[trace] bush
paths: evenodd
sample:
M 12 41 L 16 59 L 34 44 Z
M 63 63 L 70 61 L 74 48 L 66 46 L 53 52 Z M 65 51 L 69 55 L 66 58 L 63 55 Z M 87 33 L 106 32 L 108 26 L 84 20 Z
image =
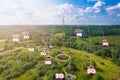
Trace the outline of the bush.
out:
M 103 77 L 98 74 L 95 75 L 96 80 L 105 80 L 102 78 Z
M 40 77 L 43 77 L 46 73 L 47 70 L 46 69 L 43 65 L 42 67 L 40 67 L 37 73 Z
M 31 80 L 37 80 L 38 76 L 36 75 L 32 75 L 31 78 Z
M 72 71 L 76 71 L 77 69 L 76 65 L 73 61 L 70 63 L 68 63 L 67 67 L 67 71 L 70 71 L 68 70 Z
M 100 62 L 101 65 L 105 65 L 104 62 Z
M 90 80 L 92 77 L 92 75 L 87 74 L 83 76 L 82 79 L 85 80 Z

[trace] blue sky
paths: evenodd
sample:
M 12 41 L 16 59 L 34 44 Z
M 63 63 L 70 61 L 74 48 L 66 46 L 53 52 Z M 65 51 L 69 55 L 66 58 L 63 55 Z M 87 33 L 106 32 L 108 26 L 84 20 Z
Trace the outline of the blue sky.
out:
M 0 0 L 0 25 L 37 25 L 58 24 L 62 24 L 62 17 L 64 13 L 65 19 L 65 24 L 76 25 L 84 25 L 88 24 L 95 25 L 120 25 L 120 0 Z

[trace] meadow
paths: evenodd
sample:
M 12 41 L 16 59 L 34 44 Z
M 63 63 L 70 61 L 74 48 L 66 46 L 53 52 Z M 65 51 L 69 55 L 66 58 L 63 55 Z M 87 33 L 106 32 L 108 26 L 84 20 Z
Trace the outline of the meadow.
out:
M 64 74 L 64 78 L 60 80 L 67 80 L 66 76 L 67 74 L 71 74 L 75 77 L 74 78 L 69 80 L 118 80 L 120 79 L 120 59 L 119 61 L 120 55 L 119 56 L 120 48 L 119 50 L 120 42 L 120 37 L 119 32 L 116 31 L 120 29 L 119 27 L 112 27 L 114 26 L 104 28 L 105 35 L 105 39 L 107 39 L 110 44 L 108 47 L 102 47 L 102 43 L 103 37 L 99 32 L 99 27 L 95 27 L 91 26 L 90 28 L 91 34 L 90 39 L 92 46 L 93 51 L 91 52 L 89 41 L 88 33 L 86 27 L 82 26 L 83 31 L 83 37 L 81 38 L 75 36 L 75 31 L 78 27 L 73 26 L 71 31 L 71 35 L 69 30 L 70 30 L 69 26 L 65 26 L 65 35 L 63 32 L 61 26 L 54 27 L 50 26 L 35 26 L 37 27 L 29 26 L 12 26 L 10 27 L 1 27 L 0 32 L 0 40 L 2 40 L 0 43 L 0 48 L 4 48 L 4 50 L 0 52 L 0 80 L 59 80 L 55 78 L 56 73 L 62 73 Z M 46 54 L 51 56 L 51 60 L 52 64 L 50 65 L 46 65 L 45 62 L 45 56 L 41 55 L 41 51 L 38 49 L 51 44 L 55 46 L 54 47 L 46 52 Z M 22 36 L 20 36 L 20 42 L 13 42 L 12 39 L 12 34 L 18 33 L 20 34 L 25 31 L 29 31 L 30 33 L 30 39 L 26 40 L 22 39 Z M 87 74 L 87 69 L 91 64 L 95 67 L 97 73 L 93 75 Z M 61 53 L 69 56 L 70 58 L 69 60 L 65 61 L 61 61 L 56 58 L 56 56 L 61 54 Z M 30 43 L 35 43 L 34 51 L 28 51 L 28 44 L 32 44 Z M 60 56 L 60 59 L 67 58 L 65 57 L 61 58 Z M 110 29 L 107 33 L 106 30 L 107 30 Z

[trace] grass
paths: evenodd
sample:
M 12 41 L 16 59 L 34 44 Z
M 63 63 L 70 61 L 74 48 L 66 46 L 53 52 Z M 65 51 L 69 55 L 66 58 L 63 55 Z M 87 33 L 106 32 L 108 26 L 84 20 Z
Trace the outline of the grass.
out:
M 112 36 L 113 35 L 109 36 L 105 36 L 105 37 L 108 41 L 110 44 L 111 45 L 120 45 L 120 36 L 114 36 L 116 35 Z M 91 37 L 91 41 L 96 42 L 100 44 L 102 44 L 103 37 L 99 36 L 95 37 Z
M 120 75 L 119 77 L 120 73 L 120 70 L 119 72 L 120 67 L 111 62 L 110 59 L 105 59 L 101 57 L 95 56 L 97 55 L 87 53 L 83 51 L 74 50 L 74 49 L 71 50 L 73 54 L 69 54 L 69 49 L 67 48 L 68 49 L 64 49 L 66 54 L 70 55 L 75 62 L 77 66 L 77 69 L 79 69 L 75 72 L 74 73 L 78 78 L 78 80 L 82 80 L 82 78 L 85 74 L 86 76 L 86 69 L 83 68 L 84 65 L 89 64 L 89 60 L 90 58 L 88 57 L 92 56 L 92 61 L 93 59 L 96 63 L 97 67 L 99 70 L 97 71 L 97 75 L 98 74 L 104 78 L 104 80 L 106 80 L 117 79 L 115 80 L 120 79 Z M 104 65 L 102 64 L 101 63 L 101 62 L 105 64 Z M 94 78 L 96 75 L 93 76 L 93 77 Z
M 84 79 L 90 80 L 97 80 L 96 76 L 98 76 L 98 75 L 102 77 L 105 80 L 110 80 L 114 79 L 115 80 L 119 80 L 120 78 L 120 67 L 111 62 L 109 58 L 107 59 L 102 58 L 102 57 L 97 56 L 93 54 L 91 54 L 86 52 L 73 49 L 71 49 L 72 52 L 70 55 L 69 51 L 70 49 L 68 48 L 61 48 L 57 47 L 59 48 L 55 48 L 51 50 L 49 54 L 53 56 L 51 57 L 55 57 L 55 52 L 56 54 L 58 50 L 63 52 L 63 53 L 68 55 L 71 56 L 72 60 L 75 62 L 77 69 L 77 71 L 70 73 L 77 76 L 77 80 L 86 80 Z M 41 62 L 41 61 L 45 61 L 44 60 L 40 60 L 33 68 L 29 69 L 24 73 L 19 76 L 19 77 L 12 79 L 13 80 L 32 80 L 31 78 L 34 74 L 35 76 L 35 74 L 37 70 L 36 66 L 38 65 L 42 65 Z M 97 66 L 96 65 L 97 71 L 98 72 L 94 75 L 92 77 L 91 76 L 87 75 L 86 70 L 86 69 L 88 66 L 90 62 L 90 55 L 92 58 L 92 60 L 94 60 Z M 6 55 L 6 56 L 3 56 L 2 60 L 6 60 L 4 61 L 8 60 L 7 63 L 11 63 L 12 60 L 9 60 L 10 55 L 11 56 L 14 56 L 14 50 L 17 50 L 15 49 L 11 50 L 9 50 L 2 52 L 2 55 Z M 24 49 L 24 52 L 28 52 L 27 54 L 25 55 L 30 54 L 32 53 L 29 53 L 26 48 L 20 47 L 19 49 L 22 49 L 22 52 Z M 37 53 L 33 53 L 35 57 L 36 56 L 37 57 L 39 53 L 40 52 L 35 52 Z M 45 80 L 49 80 L 47 78 L 47 76 L 45 76 L 41 79 Z M 57 62 L 60 64 L 58 64 L 61 68 L 61 64 L 62 65 L 64 64 L 61 62 Z M 64 68 L 65 71 L 66 68 L 62 66 L 61 70 L 62 72 Z M 3 75 L 0 75 L 0 79 L 4 80 L 2 76 Z M 15 53 L 16 56 L 20 54 L 19 53 L 17 54 Z M 22 56 L 26 54 L 24 54 L 24 53 L 20 55 Z M 90 79 L 91 78 L 88 79 L 87 77 L 91 77 L 92 78 Z M 15 56 L 13 60 L 15 59 L 16 58 Z M 70 72 L 64 71 L 68 73 Z M 17 61 L 12 61 L 15 62 Z M 16 66 L 18 65 L 13 65 Z M 7 55 L 8 57 L 6 57 Z M 12 70 L 12 67 L 11 68 Z

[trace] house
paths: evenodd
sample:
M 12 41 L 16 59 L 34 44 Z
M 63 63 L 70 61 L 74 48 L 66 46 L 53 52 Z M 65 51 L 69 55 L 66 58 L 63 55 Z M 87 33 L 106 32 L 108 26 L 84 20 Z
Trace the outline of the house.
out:
M 34 50 L 35 44 L 28 44 L 28 51 L 30 51 L 34 52 Z

